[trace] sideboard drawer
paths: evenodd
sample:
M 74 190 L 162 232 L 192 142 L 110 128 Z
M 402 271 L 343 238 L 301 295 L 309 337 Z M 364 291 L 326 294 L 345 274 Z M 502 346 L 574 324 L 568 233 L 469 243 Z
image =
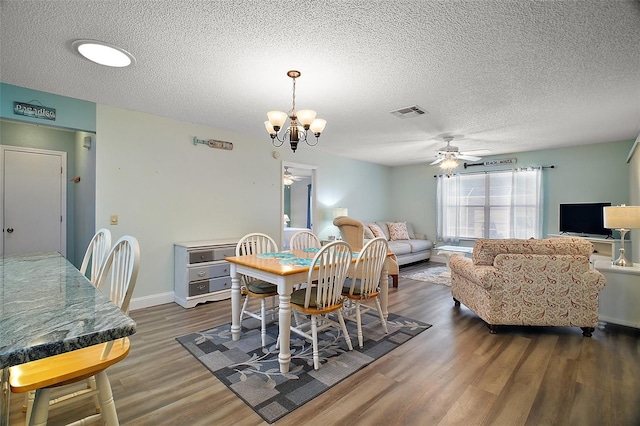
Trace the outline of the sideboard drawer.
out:
M 198 281 L 190 282 L 189 284 L 189 288 L 188 295 L 190 296 L 194 296 L 202 294 L 205 294 L 209 292 L 209 281 L 207 280 L 201 280 L 203 281 Z
M 213 251 L 214 253 L 214 260 L 223 260 L 227 257 L 235 256 L 235 246 L 230 246 L 228 247 L 215 248 Z
M 201 280 L 229 275 L 230 271 L 229 263 L 225 262 L 224 263 L 205 266 L 189 268 L 189 282 Z
M 224 277 L 216 278 L 209 280 L 209 292 L 213 292 L 225 289 L 230 289 L 231 287 L 231 278 L 230 276 L 226 276 Z
M 202 250 L 194 251 L 189 252 L 189 263 L 194 264 L 208 262 L 213 261 L 215 256 L 214 251 L 215 250 L 210 249 L 206 250 Z

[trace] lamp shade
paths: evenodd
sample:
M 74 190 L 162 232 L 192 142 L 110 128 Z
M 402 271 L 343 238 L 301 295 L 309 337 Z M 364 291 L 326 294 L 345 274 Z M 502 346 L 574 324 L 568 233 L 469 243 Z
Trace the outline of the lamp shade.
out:
M 348 216 L 348 209 L 346 208 L 342 208 L 338 207 L 333 209 L 333 217 L 334 219 L 338 217 L 344 216 Z
M 612 229 L 627 229 L 640 228 L 640 206 L 628 206 L 623 205 L 619 206 L 604 207 L 604 227 Z

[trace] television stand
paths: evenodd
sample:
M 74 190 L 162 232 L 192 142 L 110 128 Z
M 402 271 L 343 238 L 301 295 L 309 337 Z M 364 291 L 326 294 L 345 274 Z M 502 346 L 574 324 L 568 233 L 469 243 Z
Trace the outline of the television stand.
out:
M 559 237 L 568 238 L 566 237 L 582 238 L 591 242 L 594 246 L 594 256 L 605 257 L 614 260 L 618 257 L 620 245 L 620 239 L 614 239 L 610 237 L 595 237 L 561 234 L 548 234 L 548 237 Z M 631 245 L 630 240 L 625 240 L 625 254 L 628 259 L 631 259 Z

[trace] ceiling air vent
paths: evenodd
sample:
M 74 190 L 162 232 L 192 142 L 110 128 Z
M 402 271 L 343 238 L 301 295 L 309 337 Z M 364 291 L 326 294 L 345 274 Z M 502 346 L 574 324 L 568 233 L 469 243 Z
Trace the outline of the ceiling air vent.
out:
M 413 106 L 405 107 L 391 112 L 391 114 L 397 117 L 402 118 L 407 118 L 416 117 L 429 113 L 420 107 L 416 105 Z

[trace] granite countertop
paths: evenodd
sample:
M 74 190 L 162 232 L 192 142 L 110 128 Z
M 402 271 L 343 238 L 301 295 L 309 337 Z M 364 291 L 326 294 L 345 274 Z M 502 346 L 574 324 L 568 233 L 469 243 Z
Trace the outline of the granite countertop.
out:
M 48 252 L 23 255 L 11 255 L 0 258 L 0 369 L 131 335 L 136 332 L 136 324 L 103 294 L 69 262 L 58 253 Z

